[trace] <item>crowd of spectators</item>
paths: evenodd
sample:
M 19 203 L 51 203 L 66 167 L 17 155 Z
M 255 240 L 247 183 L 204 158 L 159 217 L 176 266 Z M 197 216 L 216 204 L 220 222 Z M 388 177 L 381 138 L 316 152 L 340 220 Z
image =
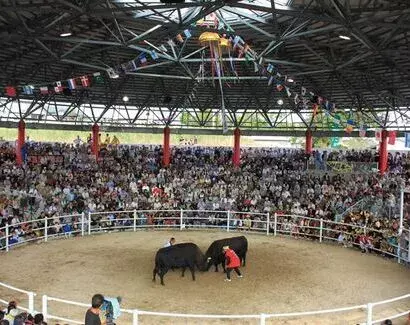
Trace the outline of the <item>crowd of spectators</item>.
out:
M 43 314 L 39 313 L 33 315 L 20 309 L 16 301 L 10 301 L 7 306 L 4 310 L 0 310 L 0 325 L 48 325 L 44 320 Z
M 232 149 L 220 147 L 178 146 L 172 147 L 170 167 L 161 167 L 162 151 L 160 146 L 132 146 L 107 144 L 102 147 L 97 165 L 88 142 L 76 141 L 72 144 L 28 142 L 26 146 L 27 162 L 21 167 L 16 167 L 14 147 L 8 143 L 0 144 L 0 238 L 4 236 L 4 225 L 10 224 L 10 244 L 43 235 L 44 218 L 48 218 L 49 234 L 62 233 L 70 234 L 78 229 L 80 221 L 78 215 L 106 211 L 159 210 L 242 211 L 234 219 L 231 227 L 251 228 L 263 228 L 267 213 L 282 215 L 292 214 L 306 217 L 306 219 L 279 218 L 279 230 L 308 235 L 310 223 L 317 224 L 317 219 L 333 220 L 362 198 L 371 198 L 385 209 L 367 216 L 350 214 L 343 217 L 345 223 L 382 230 L 397 237 L 398 222 L 395 218 L 398 194 L 401 187 L 409 185 L 410 155 L 401 153 L 389 154 L 389 163 L 395 168 L 382 177 L 371 171 L 367 173 L 310 173 L 307 169 L 308 160 L 355 162 L 371 162 L 377 160 L 377 153 L 372 151 L 316 152 L 310 158 L 302 150 L 292 149 L 242 148 L 240 168 L 234 167 L 232 163 Z M 132 225 L 129 219 L 132 215 L 112 213 L 107 215 L 92 214 L 92 227 L 126 227 Z M 167 213 L 146 213 L 138 214 L 139 223 L 155 225 L 179 223 L 179 218 Z M 192 212 L 185 215 L 198 219 L 187 223 L 227 226 L 220 213 L 204 213 Z M 333 231 L 329 236 L 338 237 Z M 31 160 L 34 155 L 40 159 Z M 266 214 L 256 216 L 256 212 Z

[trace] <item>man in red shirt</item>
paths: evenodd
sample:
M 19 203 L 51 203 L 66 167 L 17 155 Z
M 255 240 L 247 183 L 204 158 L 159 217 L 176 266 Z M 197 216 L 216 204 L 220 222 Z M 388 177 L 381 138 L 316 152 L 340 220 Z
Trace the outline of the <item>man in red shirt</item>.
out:
M 235 270 L 239 278 L 242 278 L 241 272 L 239 271 L 240 261 L 239 257 L 237 255 L 233 250 L 228 247 L 230 246 L 224 246 L 223 249 L 225 255 L 226 263 L 226 268 L 227 274 L 226 272 L 227 277 L 224 281 L 231 281 L 230 274 L 232 270 Z

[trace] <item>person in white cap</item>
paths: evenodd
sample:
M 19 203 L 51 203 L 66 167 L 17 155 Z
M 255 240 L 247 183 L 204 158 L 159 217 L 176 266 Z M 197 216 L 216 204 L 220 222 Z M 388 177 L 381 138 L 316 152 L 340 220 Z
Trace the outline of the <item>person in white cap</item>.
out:
M 240 271 L 239 272 L 239 267 L 241 263 L 239 258 L 235 252 L 228 246 L 223 246 L 223 251 L 225 255 L 226 263 L 226 274 L 227 278 L 224 280 L 230 282 L 231 280 L 230 274 L 232 270 L 236 270 L 235 271 L 240 279 L 241 278 L 243 277 Z

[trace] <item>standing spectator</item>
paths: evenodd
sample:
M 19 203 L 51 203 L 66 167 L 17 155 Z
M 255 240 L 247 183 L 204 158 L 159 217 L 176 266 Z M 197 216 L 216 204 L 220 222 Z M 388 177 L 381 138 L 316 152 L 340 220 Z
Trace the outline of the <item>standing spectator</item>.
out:
M 102 323 L 100 319 L 100 308 L 102 305 L 104 301 L 104 299 L 103 295 L 99 294 L 95 294 L 92 298 L 92 304 L 91 308 L 88 309 L 85 315 L 85 325 L 102 325 Z
M 234 269 L 240 279 L 241 278 L 243 277 L 239 269 L 240 264 L 240 260 L 236 253 L 228 246 L 224 246 L 223 249 L 225 255 L 226 263 L 226 268 L 227 272 L 226 274 L 227 278 L 224 280 L 230 282 L 231 280 L 230 274 Z

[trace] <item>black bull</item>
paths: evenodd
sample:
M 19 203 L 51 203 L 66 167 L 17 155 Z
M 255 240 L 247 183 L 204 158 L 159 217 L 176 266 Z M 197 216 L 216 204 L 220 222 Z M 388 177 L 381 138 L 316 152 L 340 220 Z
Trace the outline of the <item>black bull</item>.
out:
M 246 263 L 246 255 L 248 248 L 248 242 L 245 236 L 235 237 L 222 239 L 214 241 L 209 247 L 205 254 L 207 261 L 207 271 L 213 263 L 215 267 L 215 272 L 218 272 L 218 265 L 221 263 L 225 273 L 226 272 L 225 265 L 225 258 L 223 252 L 223 247 L 228 246 L 233 249 L 240 259 L 244 267 Z
M 192 278 L 195 282 L 195 267 L 202 271 L 206 271 L 206 263 L 205 256 L 196 244 L 192 243 L 183 243 L 159 249 L 156 254 L 155 261 L 155 266 L 153 272 L 153 280 L 154 282 L 157 274 L 159 275 L 161 280 L 161 284 L 164 285 L 163 277 L 167 273 L 169 269 L 182 268 L 182 275 L 183 277 L 187 267 L 191 270 Z

